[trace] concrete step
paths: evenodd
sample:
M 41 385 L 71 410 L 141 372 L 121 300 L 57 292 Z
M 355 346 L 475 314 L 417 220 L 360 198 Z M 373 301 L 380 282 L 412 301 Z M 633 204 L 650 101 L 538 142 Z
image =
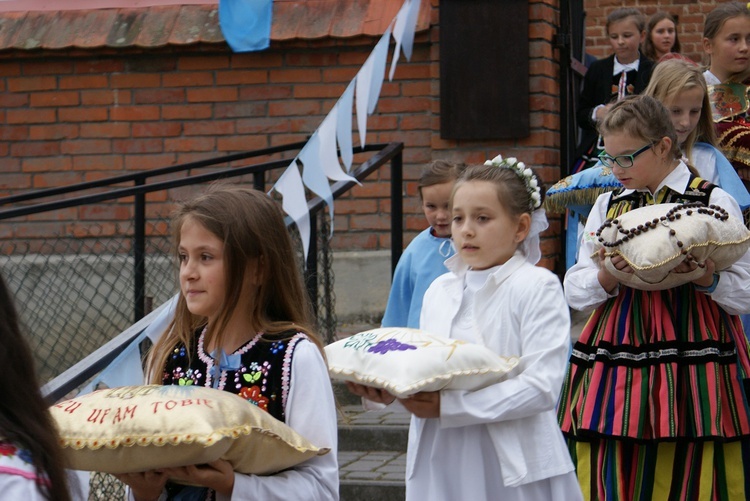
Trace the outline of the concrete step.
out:
M 339 451 L 389 451 L 406 452 L 410 414 L 402 410 L 396 411 L 387 409 L 364 412 L 359 404 L 353 406 L 344 406 L 342 410 L 344 415 L 339 418 Z
M 406 450 L 410 415 L 407 411 L 389 409 L 366 411 L 362 408 L 360 399 L 348 392 L 343 384 L 333 383 L 340 409 L 339 424 L 339 445 L 338 449 L 341 501 L 399 501 L 405 499 L 405 481 Z
M 339 451 L 340 471 L 340 501 L 393 501 L 405 499 L 405 475 L 406 453 L 390 452 Z

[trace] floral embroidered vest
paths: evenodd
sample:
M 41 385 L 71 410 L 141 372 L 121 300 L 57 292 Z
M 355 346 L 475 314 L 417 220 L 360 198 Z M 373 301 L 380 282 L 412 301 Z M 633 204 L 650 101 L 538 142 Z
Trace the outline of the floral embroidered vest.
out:
M 233 353 L 219 357 L 218 361 L 204 350 L 205 327 L 196 331 L 191 355 L 188 359 L 187 350 L 183 344 L 178 344 L 173 350 L 166 363 L 162 381 L 163 385 L 198 385 L 215 388 L 235 393 L 268 412 L 275 418 L 285 423 L 285 408 L 290 386 L 292 361 L 295 345 L 299 340 L 308 338 L 305 334 L 292 331 L 288 331 L 274 335 L 264 335 L 260 333 Z
M 623 195 L 624 187 L 614 191 L 609 201 L 606 218 L 615 218 L 624 213 L 634 209 L 657 203 L 677 203 L 700 202 L 708 207 L 710 197 L 713 190 L 716 186 L 701 178 L 691 175 L 687 190 L 684 194 L 675 191 L 665 186 L 656 195 L 656 201 L 649 192 L 641 191 L 635 191 Z

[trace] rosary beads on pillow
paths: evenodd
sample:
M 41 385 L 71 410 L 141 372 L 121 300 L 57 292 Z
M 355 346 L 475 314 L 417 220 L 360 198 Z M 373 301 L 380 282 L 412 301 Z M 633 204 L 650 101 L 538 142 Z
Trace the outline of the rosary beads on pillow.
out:
M 599 258 L 599 249 L 605 248 L 604 266 L 622 282 L 634 288 L 646 290 L 660 290 L 674 287 L 693 281 L 704 274 L 703 263 L 709 258 L 714 261 L 717 271 L 728 268 L 750 248 L 750 233 L 742 221 L 733 217 L 722 208 L 716 205 L 706 206 L 698 202 L 679 204 L 655 204 L 632 210 L 616 218 L 606 220 L 593 236 L 596 252 L 591 256 L 596 262 Z M 627 273 L 617 270 L 611 262 L 611 257 L 620 255 L 635 272 Z M 677 273 L 672 270 L 687 258 L 699 264 L 693 272 Z

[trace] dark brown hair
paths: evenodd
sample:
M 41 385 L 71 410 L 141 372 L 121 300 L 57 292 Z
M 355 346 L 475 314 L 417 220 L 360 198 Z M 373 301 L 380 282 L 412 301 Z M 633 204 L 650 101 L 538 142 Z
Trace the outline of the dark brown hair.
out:
M 172 228 L 176 254 L 179 247 L 182 227 L 187 220 L 196 221 L 224 243 L 225 278 L 227 286 L 226 296 L 215 325 L 208 325 L 205 342 L 221 344 L 223 330 L 238 304 L 247 270 L 253 260 L 257 260 L 261 283 L 252 310 L 247 312 L 254 328 L 267 334 L 276 334 L 292 329 L 306 333 L 322 352 L 322 341 L 312 332 L 313 318 L 309 298 L 304 287 L 299 264 L 278 203 L 262 192 L 244 187 L 220 183 L 210 186 L 206 193 L 181 205 L 173 215 Z M 184 296 L 180 291 L 174 318 L 151 352 L 148 365 L 151 383 L 161 384 L 162 369 L 171 350 L 180 342 L 190 349 L 195 329 L 208 323 L 206 318 L 193 316 L 188 309 Z
M 466 167 L 465 163 L 454 162 L 446 160 L 436 160 L 429 163 L 423 167 L 418 183 L 418 191 L 420 199 L 422 199 L 422 188 L 439 184 L 455 181 Z
M 68 489 L 68 480 L 64 468 L 64 461 L 56 428 L 48 410 L 48 405 L 39 391 L 39 386 L 31 350 L 23 336 L 14 302 L 4 280 L 0 276 L 0 367 L 5 368 L 0 382 L 0 436 L 28 451 L 39 477 L 47 477 L 50 482 L 37 484 L 40 490 L 49 501 L 67 501 L 71 499 Z
M 680 53 L 681 48 L 677 32 L 677 21 L 670 13 L 664 12 L 657 12 L 650 17 L 646 25 L 646 36 L 642 48 L 643 54 L 651 60 L 656 62 L 656 53 L 651 36 L 656 25 L 663 20 L 668 20 L 672 22 L 675 28 L 674 43 L 671 52 Z

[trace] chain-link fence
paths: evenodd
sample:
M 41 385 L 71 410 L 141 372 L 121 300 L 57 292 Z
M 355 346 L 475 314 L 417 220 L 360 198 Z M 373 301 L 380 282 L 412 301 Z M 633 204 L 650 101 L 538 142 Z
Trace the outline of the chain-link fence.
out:
M 34 354 L 41 381 L 48 382 L 105 344 L 133 323 L 135 258 L 132 249 L 134 226 L 132 221 L 78 225 L 50 222 L 60 219 L 59 211 L 49 211 L 42 216 L 53 234 L 47 237 L 26 240 L 14 239 L 0 241 L 0 262 L 9 287 L 15 295 L 23 325 Z M 156 306 L 167 300 L 177 291 L 176 278 L 177 270 L 171 249 L 168 215 L 159 214 L 146 221 L 146 252 L 142 261 L 146 271 L 145 290 L 146 304 Z M 318 216 L 316 239 L 318 269 L 315 275 L 317 294 L 317 317 L 319 332 L 326 340 L 333 337 L 336 324 L 333 292 L 332 257 L 328 236 L 328 215 L 322 211 Z M 121 499 L 124 491 L 114 477 L 95 473 L 91 478 L 89 499 L 106 500 Z M 20 232 L 29 225 L 29 220 L 0 220 L 0 228 L 7 232 Z M 292 225 L 290 230 L 298 252 L 298 267 L 303 264 L 302 245 L 297 232 Z M 184 192 L 159 203 L 164 208 L 170 208 L 188 190 L 180 190 Z
M 42 382 L 46 382 L 68 369 L 128 327 L 134 320 L 134 280 L 135 258 L 132 251 L 133 223 L 128 220 L 108 225 L 97 223 L 76 228 L 74 236 L 67 232 L 68 225 L 59 223 L 56 235 L 32 240 L 13 239 L 0 241 L 0 261 L 4 275 L 16 298 L 20 314 L 33 350 Z M 147 305 L 158 306 L 177 292 L 176 277 L 177 271 L 171 251 L 168 216 L 150 218 L 146 224 L 146 251 L 142 262 L 146 272 L 144 293 Z M 328 238 L 328 215 L 320 212 L 317 237 L 317 311 L 319 332 L 326 339 L 331 340 L 336 326 L 332 268 L 332 255 Z M 28 221 L 0 220 L 0 227 L 8 231 L 20 231 Z M 302 266 L 302 245 L 293 226 L 291 232 L 299 252 L 298 265 Z M 52 211 L 45 215 L 51 220 L 59 216 Z

